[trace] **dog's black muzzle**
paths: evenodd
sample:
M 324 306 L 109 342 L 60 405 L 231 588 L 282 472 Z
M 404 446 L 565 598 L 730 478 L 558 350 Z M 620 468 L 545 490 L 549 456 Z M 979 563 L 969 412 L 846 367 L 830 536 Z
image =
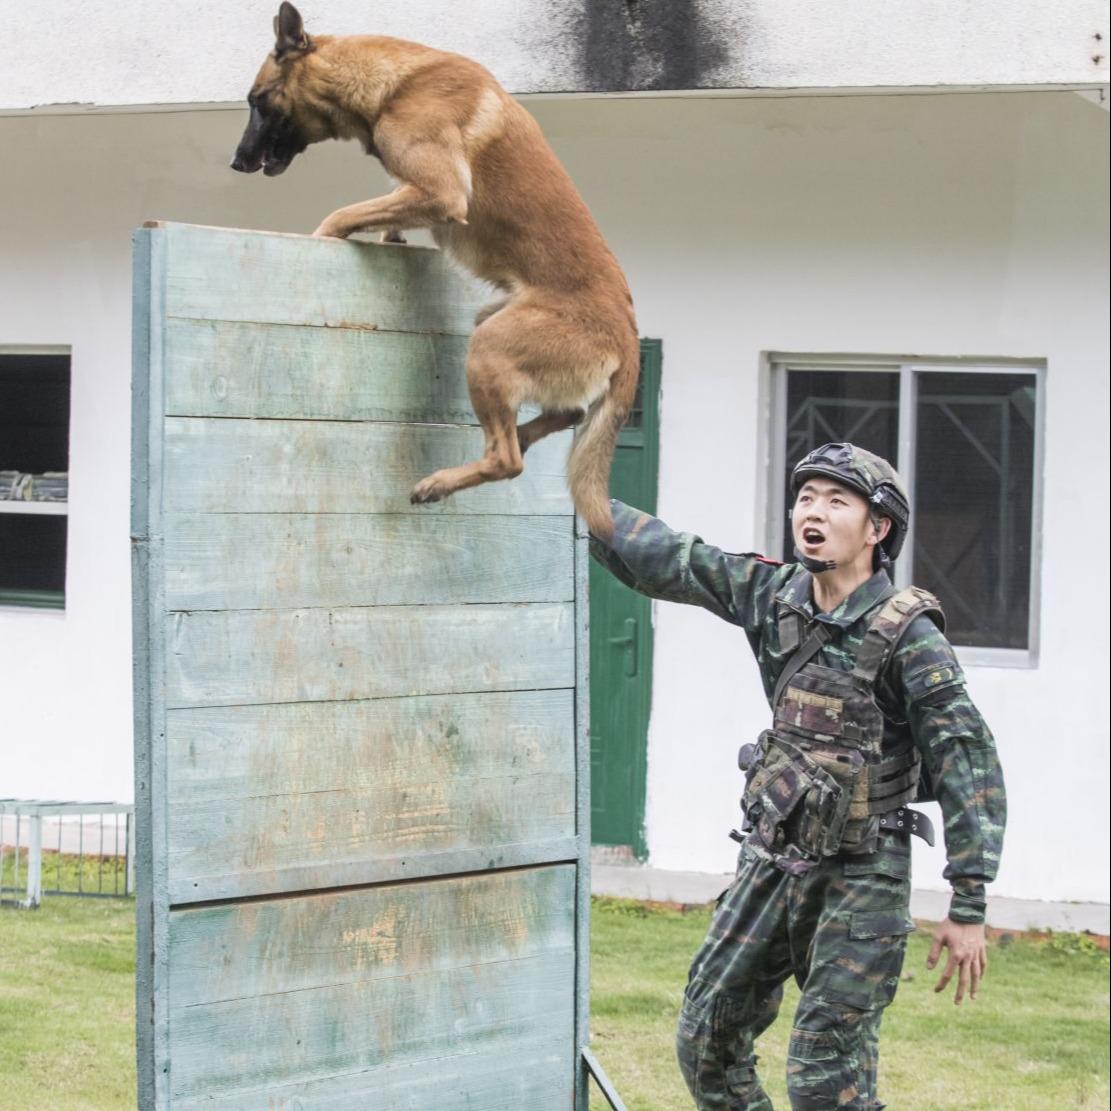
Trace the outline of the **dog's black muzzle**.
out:
M 233 170 L 245 173 L 253 173 L 261 169 L 268 176 L 276 176 L 284 172 L 296 155 L 302 152 L 308 145 L 301 137 L 296 127 L 289 118 L 279 113 L 264 113 L 256 106 L 252 105 L 250 118 L 230 165 Z

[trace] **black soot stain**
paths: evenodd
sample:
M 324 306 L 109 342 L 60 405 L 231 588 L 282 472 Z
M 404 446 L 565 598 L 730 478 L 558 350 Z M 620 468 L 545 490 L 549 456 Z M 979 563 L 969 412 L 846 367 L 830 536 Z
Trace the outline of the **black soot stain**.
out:
M 707 88 L 710 73 L 728 59 L 729 51 L 700 13 L 698 0 L 585 0 L 576 32 L 582 88 L 592 91 L 639 91 Z

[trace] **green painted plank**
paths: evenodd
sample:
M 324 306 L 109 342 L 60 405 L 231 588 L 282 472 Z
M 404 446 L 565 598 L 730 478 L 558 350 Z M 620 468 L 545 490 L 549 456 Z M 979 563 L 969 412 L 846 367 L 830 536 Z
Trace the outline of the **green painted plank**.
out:
M 467 338 L 460 336 L 390 332 L 202 320 L 169 320 L 165 329 L 166 364 L 170 369 L 166 385 L 166 412 L 173 415 L 355 420 L 419 421 L 477 424 L 468 395 L 464 371 Z
M 437 425 L 167 417 L 165 421 L 165 512 L 396 513 L 413 512 L 408 498 L 415 483 L 434 470 L 473 461 L 482 455 L 483 437 L 478 428 Z M 570 432 L 542 440 L 528 452 L 524 473 L 515 480 L 492 483 L 464 491 L 440 503 L 419 508 L 422 514 L 572 514 L 564 477 Z
M 519 1046 L 550 1037 L 548 1053 L 562 1041 L 572 1048 L 574 954 L 567 951 L 436 973 L 413 972 L 403 977 L 260 996 L 200 1006 L 174 1013 L 171 1030 L 172 1100 L 237 1096 L 243 1092 L 362 1072 L 353 1107 L 362 1107 L 362 1095 L 380 1088 L 379 1070 L 458 1055 L 480 1045 L 488 1070 L 515 1056 Z M 570 1105 L 572 1083 L 571 1052 L 565 1053 L 564 1106 Z M 466 1107 L 465 1093 L 456 1093 L 454 1106 Z
M 166 619 L 166 703 L 171 707 L 314 701 L 482 691 L 569 687 L 575 684 L 573 606 L 561 602 L 525 605 L 413 606 L 364 608 L 177 613 Z
M 301 1082 L 270 1083 L 252 1091 L 236 1090 L 228 1094 L 174 1100 L 175 1111 L 318 1111 L 429 1111 L 566 1111 L 572 1104 L 569 1077 L 575 1068 L 566 1033 L 534 1039 L 517 1036 L 507 1044 L 499 1041 L 485 1042 L 473 1052 L 385 1066 Z M 586 1102 L 572 1105 L 585 1110 Z
M 167 722 L 170 898 L 177 903 L 363 883 L 576 855 L 573 693 L 557 690 L 170 711 Z
M 197 1007 L 355 983 L 403 981 L 408 977 L 541 956 L 574 948 L 574 865 L 562 864 L 423 881 L 181 909 L 171 911 L 171 971 L 169 986 L 175 1016 Z
M 303 864 L 285 858 L 272 864 L 279 852 L 292 856 L 279 824 L 279 835 L 259 838 L 265 848 L 249 847 L 244 859 L 259 858 L 260 866 L 236 871 L 240 863 L 233 860 L 223 874 L 199 874 L 194 878 L 176 876 L 170 887 L 171 906 L 175 911 L 211 901 L 234 900 L 368 885 L 433 879 L 448 876 L 575 862 L 579 845 L 575 836 L 557 836 L 498 845 L 492 842 L 456 849 L 425 849 L 417 844 L 412 852 L 378 855 L 368 860 L 345 859 L 338 850 L 334 860 Z M 478 814 L 477 823 L 489 822 L 491 810 L 487 807 Z M 272 841 L 284 841 L 273 854 L 267 850 Z M 339 823 L 351 826 L 350 816 L 342 816 Z
M 167 246 L 166 315 L 173 317 L 469 335 L 475 312 L 485 299 L 481 286 L 452 267 L 440 251 L 429 248 L 318 239 L 312 237 L 168 224 L 162 230 Z
M 376 515 L 193 514 L 172 516 L 165 522 L 166 600 L 170 610 L 318 607 L 322 606 L 569 601 L 574 598 L 572 520 L 565 517 L 426 515 L 417 513 Z
M 401 1066 L 484 1052 L 476 1073 L 497 1070 L 523 1046 L 545 1045 L 547 1058 L 563 1043 L 565 1101 L 571 1092 L 574 985 L 574 865 L 175 911 L 171 914 L 172 1086 L 175 1101 L 263 1094 L 276 1087 L 360 1074 L 350 1097 L 379 1090 Z M 467 1106 L 456 1092 L 448 1106 Z

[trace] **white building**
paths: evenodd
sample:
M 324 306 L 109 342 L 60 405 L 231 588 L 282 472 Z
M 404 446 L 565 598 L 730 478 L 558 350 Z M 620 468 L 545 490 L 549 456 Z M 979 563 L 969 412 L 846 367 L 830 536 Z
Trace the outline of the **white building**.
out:
M 1108 902 L 1106 564 L 1109 520 L 1101 484 L 1107 460 L 1108 6 L 1097 1 L 808 4 L 770 0 L 548 4 L 489 1 L 461 9 L 435 0 L 377 5 L 380 24 L 368 27 L 365 4 L 331 0 L 303 11 L 309 30 L 386 32 L 473 54 L 523 96 L 583 193 L 631 280 L 642 334 L 662 343 L 657 514 L 729 550 L 779 551 L 784 460 L 861 423 L 854 435 L 890 448 L 916 481 L 915 573 L 946 602 L 972 693 L 995 731 L 1007 775 L 1011 824 L 996 894 Z M 232 174 L 227 165 L 245 120 L 242 99 L 270 42 L 271 4 L 156 7 L 129 2 L 75 16 L 58 0 L 21 12 L 18 39 L 0 78 L 0 470 L 69 470 L 65 514 L 0 512 L 0 797 L 131 798 L 131 730 L 129 513 L 130 231 L 148 218 L 308 232 L 333 208 L 384 190 L 380 167 L 351 145 L 313 148 L 277 181 Z M 734 751 L 768 716 L 744 635 L 701 611 L 655 606 L 650 723 L 633 768 L 630 841 L 661 869 L 729 870 L 739 782 Z M 64 430 L 68 365 L 68 465 L 21 463 Z M 917 861 L 917 885 L 942 887 L 940 849 Z M 937 507 L 955 493 L 977 510 L 965 520 Z M 57 428 L 35 431 L 29 414 L 40 401 Z

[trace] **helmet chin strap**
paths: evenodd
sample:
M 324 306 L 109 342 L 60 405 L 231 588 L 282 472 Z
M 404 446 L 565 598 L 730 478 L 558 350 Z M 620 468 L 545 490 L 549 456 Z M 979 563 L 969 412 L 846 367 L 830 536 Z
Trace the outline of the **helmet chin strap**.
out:
M 813 574 L 818 574 L 837 569 L 838 564 L 834 561 L 818 560 L 807 556 L 795 545 L 794 550 L 795 559 L 807 570 Z

